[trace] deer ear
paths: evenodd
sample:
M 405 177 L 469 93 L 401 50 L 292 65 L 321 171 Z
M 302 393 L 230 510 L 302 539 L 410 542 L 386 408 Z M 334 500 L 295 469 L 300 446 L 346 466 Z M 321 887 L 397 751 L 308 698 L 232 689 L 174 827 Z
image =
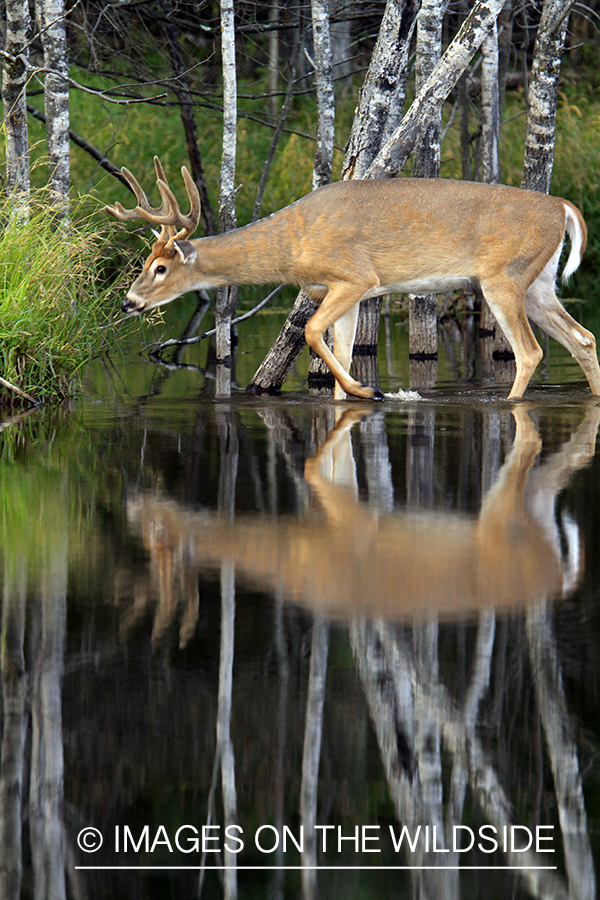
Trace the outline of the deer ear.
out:
M 174 246 L 183 264 L 192 263 L 196 260 L 196 250 L 194 246 L 191 242 L 184 240 L 174 240 Z

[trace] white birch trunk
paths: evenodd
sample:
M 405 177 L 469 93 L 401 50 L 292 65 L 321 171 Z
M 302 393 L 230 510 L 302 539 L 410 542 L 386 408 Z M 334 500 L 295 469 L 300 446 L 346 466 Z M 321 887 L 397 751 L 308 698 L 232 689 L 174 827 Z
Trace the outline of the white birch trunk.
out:
M 235 201 L 235 180 L 237 133 L 237 86 L 235 48 L 234 7 L 233 0 L 220 0 L 221 20 L 221 40 L 223 87 L 223 149 L 221 162 L 219 200 L 219 229 L 222 233 L 236 227 Z M 237 301 L 237 289 L 233 287 L 220 289 L 217 295 L 216 304 L 216 357 L 217 361 L 216 390 L 217 396 L 229 396 L 231 392 L 231 371 L 233 363 L 232 344 L 232 321 Z
M 221 585 L 221 633 L 217 724 L 217 746 L 220 763 L 224 822 L 224 828 L 237 823 L 237 797 L 235 775 L 235 763 L 233 743 L 231 737 L 231 723 L 233 684 L 235 603 L 235 565 L 229 560 L 223 559 L 221 565 L 220 581 Z M 237 893 L 236 855 L 224 846 L 224 863 L 226 867 L 224 874 L 224 900 L 235 900 Z
M 436 0 L 423 0 L 417 20 L 416 57 L 416 92 L 420 92 L 437 65 L 441 56 L 443 20 L 447 6 L 447 2 L 441 3 Z M 439 176 L 441 149 L 441 106 L 424 130 L 423 135 L 415 153 L 413 176 L 430 178 Z
M 487 183 L 500 183 L 499 143 L 500 119 L 499 55 L 497 22 L 492 29 L 481 45 L 482 60 L 481 73 L 481 111 L 482 173 L 483 181 Z M 482 342 L 482 358 L 490 376 L 502 381 L 512 381 L 514 377 L 514 353 L 500 326 L 493 315 L 486 300 L 481 297 L 480 334 Z
M 13 197 L 18 207 L 26 213 L 30 190 L 28 131 L 26 103 L 26 83 L 27 75 L 26 64 L 29 55 L 27 46 L 31 28 L 31 19 L 27 0 L 7 0 L 6 9 L 6 21 L 5 52 L 11 57 L 12 61 L 5 56 L 2 75 L 2 92 L 6 147 L 6 180 L 9 196 Z
M 316 150 L 312 184 L 315 189 L 331 181 L 334 139 L 335 101 L 334 91 L 328 4 L 327 0 L 311 0 L 311 7 L 315 72 L 315 84 L 317 100 L 317 117 L 318 115 Z
M 341 176 L 343 180 L 364 178 L 366 171 L 378 152 L 384 139 L 392 133 L 402 115 L 405 95 L 406 72 L 411 41 L 416 23 L 420 3 L 400 0 L 388 0 L 380 26 L 377 40 L 359 98 L 347 147 Z M 390 128 L 390 122 L 394 122 L 394 128 Z
M 68 62 L 66 34 L 66 11 L 65 0 L 36 0 L 36 16 L 44 53 L 44 66 L 46 71 L 44 89 L 44 99 L 48 155 L 50 196 L 52 202 L 61 217 L 68 217 L 69 211 L 70 168 L 69 107 Z
M 556 103 L 561 62 L 570 10 L 575 0 L 545 0 L 535 45 L 528 98 L 527 128 L 525 142 L 525 152 L 522 187 L 549 193 L 554 159 Z
M 386 142 L 367 171 L 367 177 L 392 177 L 397 174 L 415 149 L 428 123 L 437 115 L 445 100 L 496 21 L 505 0 L 477 0 L 456 36 L 416 97 L 411 107 L 394 133 Z
M 499 162 L 499 141 L 500 119 L 499 96 L 499 67 L 498 34 L 497 23 L 494 23 L 493 28 L 483 42 L 481 48 L 482 61 L 481 76 L 482 155 L 483 159 L 483 180 L 487 183 L 499 183 L 500 179 Z
M 328 0 L 311 0 L 311 7 L 313 42 L 313 60 L 315 68 L 315 86 L 317 102 L 317 133 L 315 159 L 313 170 L 312 185 L 314 190 L 330 182 L 332 169 L 334 138 L 335 102 L 329 24 L 329 13 Z M 312 349 L 309 370 L 309 382 L 315 378 L 328 381 L 331 377 L 328 368 L 318 355 Z M 325 336 L 326 343 L 331 347 L 332 334 L 329 330 Z
M 409 297 L 409 358 L 410 388 L 431 387 L 437 379 L 437 327 L 436 294 Z M 423 0 L 417 21 L 416 66 L 416 92 L 420 91 L 435 68 L 441 56 L 443 21 L 447 4 L 432 0 Z M 413 177 L 438 178 L 440 169 L 442 120 L 440 107 L 425 129 L 415 153 Z

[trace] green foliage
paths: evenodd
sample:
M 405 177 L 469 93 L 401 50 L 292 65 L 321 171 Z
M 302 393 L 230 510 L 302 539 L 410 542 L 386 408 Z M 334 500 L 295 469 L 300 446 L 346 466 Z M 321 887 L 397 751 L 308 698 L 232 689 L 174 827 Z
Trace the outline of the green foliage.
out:
M 32 200 L 28 220 L 11 208 L 7 200 L 0 209 L 4 227 L 0 237 L 0 375 L 41 402 L 56 401 L 71 395 L 78 388 L 78 375 L 85 364 L 105 347 L 112 309 L 107 301 L 106 280 L 103 276 L 108 230 L 75 213 L 69 225 L 58 223 L 51 208 L 41 193 Z M 5 403 L 15 400 L 13 395 L 5 392 L 0 399 Z

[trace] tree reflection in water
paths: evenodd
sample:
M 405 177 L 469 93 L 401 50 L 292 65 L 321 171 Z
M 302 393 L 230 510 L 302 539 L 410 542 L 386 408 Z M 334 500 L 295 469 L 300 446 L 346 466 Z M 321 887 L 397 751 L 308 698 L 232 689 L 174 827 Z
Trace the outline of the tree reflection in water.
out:
M 406 440 L 406 507 L 395 506 L 394 460 L 390 458 L 384 415 L 352 405 L 335 423 L 330 407 L 316 408 L 312 434 L 318 449 L 305 459 L 286 407 L 265 407 L 260 412 L 269 440 L 269 465 L 283 459 L 300 514 L 279 516 L 271 497 L 260 514 L 236 513 L 241 448 L 247 437 L 234 407 L 223 404 L 214 412 L 220 471 L 215 510 L 199 511 L 155 490 L 128 491 L 125 511 L 131 531 L 141 539 L 149 565 L 132 567 L 116 597 L 123 647 L 139 648 L 139 636 L 150 617 L 155 656 L 175 625 L 183 655 L 198 637 L 212 571 L 219 576 L 218 662 L 205 661 L 204 698 L 190 693 L 188 715 L 181 697 L 172 715 L 151 682 L 146 701 L 156 707 L 149 720 L 165 733 L 166 755 L 186 754 L 205 788 L 209 824 L 233 825 L 244 819 L 251 760 L 261 754 L 260 738 L 274 729 L 268 784 L 253 815 L 281 827 L 293 819 L 314 835 L 314 823 L 336 821 L 322 800 L 324 736 L 333 709 L 327 693 L 331 621 L 345 628 L 393 810 L 392 821 L 411 830 L 436 826 L 438 853 L 420 843 L 410 861 L 411 896 L 439 900 L 459 898 L 461 855 L 452 848 L 453 826 L 486 822 L 497 827 L 548 821 L 534 795 L 523 799 L 506 769 L 510 695 L 501 683 L 503 663 L 531 673 L 562 840 L 565 873 L 535 867 L 549 864 L 532 851 L 507 853 L 503 863 L 521 867 L 521 889 L 528 896 L 593 900 L 596 888 L 575 727 L 564 680 L 554 621 L 554 601 L 569 597 L 583 578 L 584 557 L 579 528 L 558 503 L 560 494 L 594 455 L 600 410 L 590 405 L 566 442 L 544 454 L 540 434 L 526 406 L 482 413 L 481 478 L 483 497 L 477 515 L 436 510 L 435 410 L 416 407 L 409 413 Z M 70 747 L 84 746 L 77 721 L 64 724 L 60 700 L 66 664 L 73 672 L 80 664 L 66 650 L 70 506 L 65 483 L 53 483 L 44 499 L 47 520 L 32 525 L 23 543 L 4 540 L 2 620 L 2 734 L 0 780 L 0 898 L 52 898 L 136 895 L 132 874 L 103 878 L 74 869 L 82 860 L 73 839 L 92 810 L 105 833 L 135 805 L 135 788 L 120 775 L 107 811 L 85 797 L 108 786 Z M 273 701 L 257 695 L 243 714 L 257 723 L 256 738 L 236 717 L 236 668 L 256 634 L 237 635 L 240 595 L 249 603 L 248 590 L 272 595 L 274 620 L 272 647 L 277 694 Z M 467 674 L 460 686 L 442 645 L 448 622 L 462 623 L 476 621 Z M 312 868 L 323 860 L 316 842 L 305 842 L 300 890 L 305 900 L 318 896 L 321 874 Z M 224 848 L 222 896 L 244 896 L 236 870 L 242 861 Z M 122 740 L 107 747 L 138 745 L 115 698 L 108 729 Z M 291 611 L 313 617 L 310 644 L 292 635 Z M 204 877 L 215 860 L 205 854 L 194 893 L 213 897 L 215 886 Z M 306 689 L 293 686 L 304 646 L 311 656 Z M 504 628 L 510 620 L 523 639 L 507 653 Z M 91 730 L 100 769 L 112 770 L 101 749 L 102 733 Z M 269 882 L 273 896 L 288 896 L 282 872 Z M 501 465 L 501 447 L 512 427 L 515 437 Z M 153 657 L 142 650 L 139 666 L 151 671 Z M 267 862 L 285 864 L 280 848 Z M 351 718 L 360 715 L 357 705 L 346 700 Z M 110 671 L 112 649 L 98 669 Z M 293 703 L 302 696 L 304 710 L 296 715 Z M 149 748 L 135 780 L 152 759 Z M 84 694 L 85 677 L 71 682 Z M 65 814 L 65 782 L 71 805 Z

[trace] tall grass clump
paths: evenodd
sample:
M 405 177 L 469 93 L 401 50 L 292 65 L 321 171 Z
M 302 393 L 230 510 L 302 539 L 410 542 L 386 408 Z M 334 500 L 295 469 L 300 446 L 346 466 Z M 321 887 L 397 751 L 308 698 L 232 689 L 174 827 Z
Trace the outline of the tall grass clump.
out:
M 60 401 L 73 394 L 79 386 L 78 377 L 86 363 L 106 346 L 111 315 L 104 258 L 108 230 L 74 210 L 69 223 L 59 222 L 42 192 L 31 199 L 28 217 L 14 210 L 7 200 L 0 207 L 0 377 L 41 403 Z M 0 390 L 0 406 L 20 401 L 19 395 L 5 385 Z

